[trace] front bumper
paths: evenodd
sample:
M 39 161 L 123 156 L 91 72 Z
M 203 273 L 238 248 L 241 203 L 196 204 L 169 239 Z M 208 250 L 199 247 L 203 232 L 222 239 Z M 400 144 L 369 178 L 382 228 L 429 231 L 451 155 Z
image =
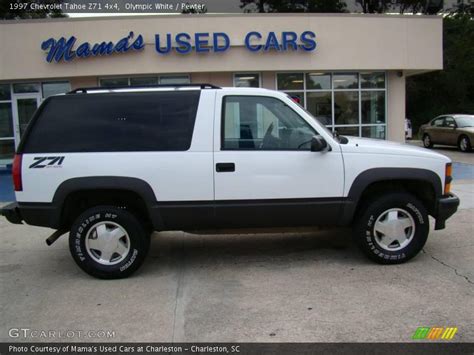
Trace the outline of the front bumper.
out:
M 17 202 L 15 202 L 7 205 L 1 208 L 0 209 L 0 215 L 4 216 L 11 223 L 18 224 L 22 224 L 22 218 L 20 213 L 19 206 Z
M 454 214 L 457 210 L 460 203 L 460 200 L 455 194 L 451 193 L 450 194 L 442 197 L 437 200 L 436 212 L 436 217 L 435 230 L 444 229 L 445 227 L 445 221 Z

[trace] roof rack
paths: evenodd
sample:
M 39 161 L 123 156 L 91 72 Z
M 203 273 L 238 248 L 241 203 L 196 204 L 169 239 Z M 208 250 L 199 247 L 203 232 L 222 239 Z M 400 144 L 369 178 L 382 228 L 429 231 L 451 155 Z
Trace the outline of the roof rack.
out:
M 88 87 L 78 88 L 71 91 L 66 94 L 86 93 L 90 91 L 103 91 L 121 89 L 140 89 L 161 88 L 165 88 L 169 87 L 169 88 L 192 87 L 198 87 L 201 89 L 221 89 L 221 87 L 206 83 L 191 83 L 187 84 L 165 84 L 151 85 L 129 86 L 117 86 L 95 87 Z

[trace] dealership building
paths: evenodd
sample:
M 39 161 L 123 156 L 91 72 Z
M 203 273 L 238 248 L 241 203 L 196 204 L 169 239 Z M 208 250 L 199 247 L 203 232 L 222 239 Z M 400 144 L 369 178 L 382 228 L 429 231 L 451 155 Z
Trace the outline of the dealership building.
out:
M 329 128 L 341 134 L 404 141 L 405 111 L 405 83 L 408 76 L 442 69 L 442 18 L 435 16 L 406 16 L 339 14 L 254 14 L 222 15 L 201 14 L 197 15 L 177 15 L 0 21 L 0 165 L 9 164 L 22 135 L 34 111 L 42 101 L 49 96 L 83 87 L 110 86 L 134 86 L 160 84 L 208 83 L 220 86 L 240 86 L 259 87 L 282 91 L 289 94 Z

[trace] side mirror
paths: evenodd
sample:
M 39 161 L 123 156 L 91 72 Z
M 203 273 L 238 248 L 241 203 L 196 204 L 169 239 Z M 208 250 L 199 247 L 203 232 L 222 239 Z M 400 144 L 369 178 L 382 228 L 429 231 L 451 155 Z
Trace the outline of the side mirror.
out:
M 321 135 L 316 135 L 312 137 L 311 142 L 311 151 L 314 152 L 319 152 L 327 149 L 328 145 L 327 143 Z

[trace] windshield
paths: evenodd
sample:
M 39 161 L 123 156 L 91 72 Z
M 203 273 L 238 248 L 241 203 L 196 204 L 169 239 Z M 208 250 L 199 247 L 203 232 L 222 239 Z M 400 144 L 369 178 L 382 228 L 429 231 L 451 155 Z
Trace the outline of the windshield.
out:
M 455 118 L 458 128 L 470 127 L 474 127 L 474 116 L 459 116 Z

